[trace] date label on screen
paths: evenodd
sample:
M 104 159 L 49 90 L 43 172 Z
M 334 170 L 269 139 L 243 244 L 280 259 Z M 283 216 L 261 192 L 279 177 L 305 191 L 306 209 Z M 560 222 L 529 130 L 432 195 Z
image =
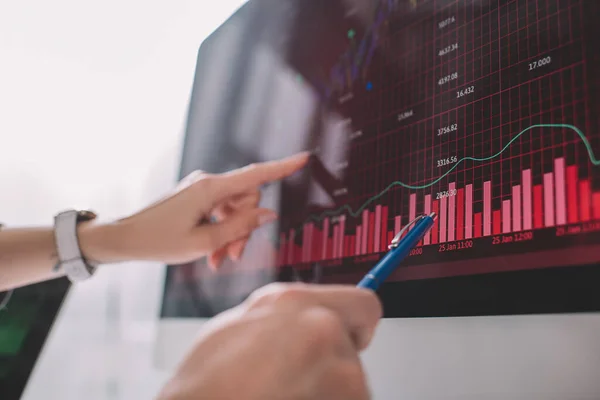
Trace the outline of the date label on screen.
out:
M 474 244 L 473 240 L 463 240 L 465 241 L 460 241 L 451 243 L 447 243 L 439 245 L 438 248 L 438 252 L 442 253 L 445 252 L 457 251 L 469 249 L 473 248 Z
M 496 236 L 492 238 L 492 244 L 497 245 L 511 243 L 521 242 L 533 240 L 534 237 L 533 232 L 529 231 L 530 232 L 519 232 L 512 234 L 502 235 Z

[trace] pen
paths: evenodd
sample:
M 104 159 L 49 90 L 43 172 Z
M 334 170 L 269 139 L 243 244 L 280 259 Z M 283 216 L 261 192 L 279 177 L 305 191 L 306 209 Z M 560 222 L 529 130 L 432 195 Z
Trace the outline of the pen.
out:
M 389 246 L 389 251 L 380 261 L 360 282 L 357 286 L 360 288 L 370 289 L 376 291 L 379 287 L 400 264 L 409 254 L 411 250 L 415 248 L 420 241 L 432 227 L 437 216 L 434 212 L 432 214 L 419 216 L 396 235 Z M 402 239 L 403 234 L 413 225 L 413 229 Z

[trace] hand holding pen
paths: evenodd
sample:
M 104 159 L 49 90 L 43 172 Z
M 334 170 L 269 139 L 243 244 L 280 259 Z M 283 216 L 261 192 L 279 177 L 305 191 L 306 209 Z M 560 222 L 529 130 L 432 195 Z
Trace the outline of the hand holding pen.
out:
M 397 268 L 400 264 L 418 244 L 432 227 L 437 216 L 434 212 L 433 214 L 419 216 L 396 235 L 389 246 L 389 251 L 371 271 L 359 282 L 358 287 L 376 291 L 379 287 Z M 407 232 L 406 236 L 402 237 Z M 413 229 L 408 231 L 411 227 Z

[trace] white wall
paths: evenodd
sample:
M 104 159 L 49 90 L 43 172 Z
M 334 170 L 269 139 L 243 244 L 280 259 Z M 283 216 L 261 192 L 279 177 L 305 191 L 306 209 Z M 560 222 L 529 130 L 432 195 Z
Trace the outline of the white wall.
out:
M 101 2 L 74 0 L 21 0 L 0 2 L 0 221 L 10 225 L 50 225 L 54 214 L 62 209 L 91 207 L 106 218 L 117 217 L 140 207 L 167 189 L 176 179 L 182 133 L 194 72 L 198 46 L 204 38 L 241 4 L 243 0 L 222 0 L 215 2 L 184 0 L 105 0 Z M 153 342 L 162 282 L 162 266 L 137 264 L 111 267 L 101 271 L 95 279 L 76 288 L 70 295 L 26 393 L 25 399 L 150 399 L 166 376 L 152 367 Z

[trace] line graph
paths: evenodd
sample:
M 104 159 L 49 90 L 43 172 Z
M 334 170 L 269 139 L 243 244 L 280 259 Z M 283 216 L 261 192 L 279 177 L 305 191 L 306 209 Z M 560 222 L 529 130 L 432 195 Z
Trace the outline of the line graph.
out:
M 599 37 L 585 22 L 589 5 L 581 0 L 526 0 L 519 2 L 448 0 L 414 3 L 414 10 L 394 8 L 394 1 L 380 0 L 377 16 L 361 41 L 357 36 L 330 76 L 334 95 L 325 102 L 351 123 L 343 148 L 348 150 L 344 161 L 321 159 L 340 179 L 343 188 L 331 192 L 332 202 L 310 187 L 305 198 L 284 197 L 292 206 L 283 211 L 279 231 L 278 266 L 329 262 L 343 270 L 378 259 L 391 239 L 418 214 L 436 212 L 439 217 L 430 233 L 422 240 L 407 265 L 419 265 L 434 262 L 445 268 L 445 262 L 499 256 L 510 250 L 519 253 L 564 248 L 579 241 L 600 242 L 600 120 L 594 112 L 600 103 L 600 83 L 588 71 L 598 71 L 600 60 L 583 42 Z
M 396 186 L 411 190 L 418 190 L 425 189 L 434 185 L 442 180 L 449 175 L 460 166 L 460 164 L 466 161 L 483 162 L 492 160 L 500 156 L 515 142 L 526 133 L 532 130 L 540 128 L 556 128 L 569 129 L 575 132 L 581 140 L 585 147 L 591 163 L 595 166 L 600 166 L 600 161 L 596 156 L 589 141 L 585 135 L 580 129 L 573 125 L 567 124 L 538 124 L 529 127 L 513 137 L 499 152 L 490 156 L 481 158 L 473 157 L 465 157 L 460 159 L 448 170 L 442 175 L 429 183 L 422 185 L 412 185 L 399 181 L 393 182 L 377 195 L 370 198 L 354 211 L 349 205 L 345 205 L 335 210 L 329 210 L 317 215 L 312 215 L 307 219 L 310 221 L 320 222 L 326 217 L 336 216 L 346 211 L 351 217 L 358 217 L 364 209 L 379 199 Z

